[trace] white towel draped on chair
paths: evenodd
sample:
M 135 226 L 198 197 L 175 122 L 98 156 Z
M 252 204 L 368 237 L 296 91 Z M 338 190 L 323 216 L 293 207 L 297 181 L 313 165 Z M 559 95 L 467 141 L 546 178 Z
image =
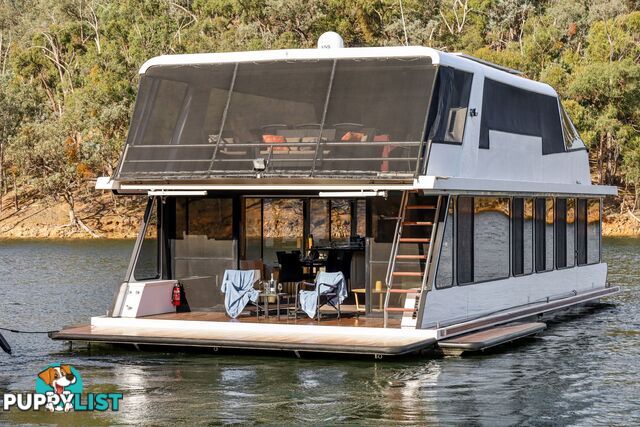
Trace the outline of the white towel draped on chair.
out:
M 225 293 L 225 308 L 228 315 L 235 319 L 242 312 L 249 301 L 256 302 L 258 298 L 259 291 L 254 288 L 255 278 L 255 270 L 225 270 L 221 287 L 221 292 Z
M 328 302 L 334 306 L 342 303 L 348 294 L 345 278 L 342 272 L 326 273 L 328 272 L 321 272 L 317 274 L 315 282 L 316 286 L 313 290 L 299 290 L 300 305 L 301 309 L 312 319 L 316 316 L 319 295 L 323 295 L 328 293 L 336 291 L 337 295 Z

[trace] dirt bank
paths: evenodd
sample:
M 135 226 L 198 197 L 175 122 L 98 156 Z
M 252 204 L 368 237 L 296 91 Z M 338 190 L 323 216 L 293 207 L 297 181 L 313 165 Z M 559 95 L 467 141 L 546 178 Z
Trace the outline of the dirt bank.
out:
M 0 218 L 0 238 L 51 238 L 80 239 L 93 238 L 90 234 L 78 227 L 69 226 L 69 215 L 67 205 L 61 201 L 57 202 L 49 198 L 36 198 L 23 195 L 19 200 L 18 208 L 16 212 L 12 193 L 8 193 L 3 200 Z M 138 229 L 144 208 L 144 198 L 114 197 L 109 192 L 96 192 L 90 197 L 80 198 L 76 206 L 76 216 L 101 238 L 133 238 L 137 236 Z

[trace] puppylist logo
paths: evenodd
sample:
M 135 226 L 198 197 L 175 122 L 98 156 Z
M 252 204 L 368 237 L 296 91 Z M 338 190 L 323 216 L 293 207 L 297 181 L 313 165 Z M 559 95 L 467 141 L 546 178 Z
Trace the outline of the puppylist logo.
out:
M 92 393 L 82 394 L 84 386 L 82 378 L 77 370 L 72 365 L 52 364 L 40 372 L 36 378 L 35 393 L 4 393 L 2 409 L 9 412 L 13 407 L 23 411 L 37 411 L 43 407 L 51 412 L 88 411 L 118 411 L 123 397 L 122 393 Z

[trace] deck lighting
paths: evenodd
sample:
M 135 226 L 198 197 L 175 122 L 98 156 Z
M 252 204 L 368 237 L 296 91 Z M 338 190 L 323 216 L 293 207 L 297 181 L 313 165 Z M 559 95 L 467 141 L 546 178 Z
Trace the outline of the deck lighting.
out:
M 347 198 L 370 197 L 387 197 L 387 191 L 373 190 L 375 191 L 354 191 L 332 192 L 319 192 L 319 197 L 336 198 Z
M 177 190 L 149 190 L 147 194 L 150 196 L 207 196 L 207 190 L 183 190 L 185 191 Z

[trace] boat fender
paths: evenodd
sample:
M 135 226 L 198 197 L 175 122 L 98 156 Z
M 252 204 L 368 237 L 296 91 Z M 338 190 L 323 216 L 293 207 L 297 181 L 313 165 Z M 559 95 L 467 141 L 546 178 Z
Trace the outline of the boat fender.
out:
M 3 336 L 0 332 L 0 346 L 6 353 L 11 354 L 12 354 L 12 350 L 8 342 Z

